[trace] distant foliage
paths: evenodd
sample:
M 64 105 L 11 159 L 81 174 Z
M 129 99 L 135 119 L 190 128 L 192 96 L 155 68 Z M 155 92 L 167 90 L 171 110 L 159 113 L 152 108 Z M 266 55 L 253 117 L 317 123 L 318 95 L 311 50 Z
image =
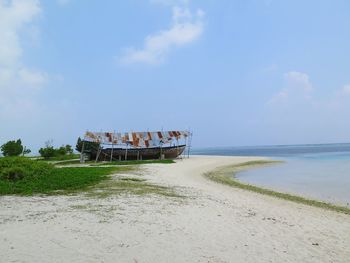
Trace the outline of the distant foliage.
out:
M 65 148 L 66 154 L 69 154 L 67 155 L 73 154 L 73 149 L 71 145 L 66 145 Z
M 92 152 L 97 151 L 97 150 L 100 146 L 100 144 L 95 142 L 89 142 L 87 141 L 83 142 L 83 140 L 79 137 L 77 141 L 76 147 L 76 151 L 80 152 L 81 154 L 83 146 L 84 143 L 84 152 Z
M 31 150 L 25 147 L 24 148 L 22 155 L 23 155 L 23 156 L 27 154 L 31 153 Z
M 37 162 L 39 161 L 29 159 L 25 157 L 5 157 L 0 159 L 0 180 L 16 181 L 25 179 L 48 175 L 52 172 L 53 166 L 44 162 Z
M 21 140 L 21 139 L 16 140 L 18 141 L 12 140 L 14 141 L 9 141 L 1 146 L 1 151 L 4 156 L 18 156 L 22 154 L 24 155 L 25 154 L 30 153 L 30 150 L 23 147 Z
M 48 159 L 52 157 L 55 157 L 56 153 L 56 152 L 53 146 L 52 145 L 52 141 L 49 141 L 45 142 L 45 147 L 39 149 L 39 153 L 43 158 Z
M 39 153 L 43 158 L 48 159 L 56 157 L 62 157 L 68 155 L 73 155 L 73 150 L 71 145 L 68 145 L 62 146 L 58 148 L 54 148 L 52 145 L 52 141 L 47 141 L 44 148 L 40 148 L 39 151 Z

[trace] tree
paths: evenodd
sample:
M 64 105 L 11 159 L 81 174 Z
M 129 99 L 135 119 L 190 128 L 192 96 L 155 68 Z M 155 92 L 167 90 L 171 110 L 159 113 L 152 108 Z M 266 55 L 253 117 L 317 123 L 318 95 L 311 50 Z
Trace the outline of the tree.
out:
M 52 145 L 52 140 L 48 140 L 50 141 L 45 142 L 45 146 L 44 148 L 40 148 L 39 151 L 40 154 L 43 158 L 48 159 L 54 157 L 60 157 L 73 154 L 73 150 L 71 145 L 62 145 L 62 146 L 58 148 L 54 148 Z
M 9 141 L 1 146 L 1 150 L 3 155 L 6 156 L 19 156 L 23 151 L 23 147 L 22 143 L 20 139 L 16 140 L 18 141 Z
M 22 153 L 23 156 L 27 154 L 31 153 L 31 150 L 25 147 L 27 146 L 24 146 L 24 148 L 24 149 Z

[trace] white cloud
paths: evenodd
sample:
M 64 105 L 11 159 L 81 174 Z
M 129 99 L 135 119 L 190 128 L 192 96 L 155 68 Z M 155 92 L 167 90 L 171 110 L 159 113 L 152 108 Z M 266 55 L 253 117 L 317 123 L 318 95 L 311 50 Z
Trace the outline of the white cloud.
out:
M 350 84 L 346 85 L 344 85 L 342 91 L 343 94 L 350 95 Z
M 187 5 L 189 2 L 189 0 L 150 0 L 151 3 L 157 4 L 161 4 L 171 6 L 183 5 Z
M 27 85 L 31 88 L 34 86 L 39 86 L 45 83 L 47 78 L 45 73 L 29 69 L 22 63 L 21 58 L 23 51 L 20 40 L 22 30 L 26 25 L 30 25 L 34 18 L 38 16 L 41 12 L 40 4 L 38 0 L 14 0 L 10 1 L 0 0 L 0 16 L 1 18 L 0 29 L 0 90 L 3 92 L 10 89 L 15 89 L 22 85 Z M 34 26 L 30 26 L 30 30 L 33 30 Z
M 0 0 L 0 123 L 6 123 L 6 127 L 0 128 L 0 136 L 3 140 L 6 136 L 9 140 L 14 133 L 18 134 L 23 133 L 23 127 L 27 126 L 26 130 L 30 129 L 34 130 L 40 123 L 47 111 L 43 103 L 38 101 L 38 96 L 39 92 L 51 79 L 55 82 L 63 78 L 49 75 L 41 70 L 29 67 L 23 63 L 22 55 L 26 52 L 21 44 L 22 40 L 38 40 L 39 38 L 33 39 L 33 31 L 35 36 L 39 35 L 39 30 L 34 22 L 35 20 L 42 12 L 39 1 L 35 0 L 18 0 L 8 1 Z M 34 121 L 40 120 L 37 126 L 32 126 Z
M 16 0 L 10 1 L 0 0 L 0 15 L 1 19 L 0 28 L 0 67 L 11 67 L 15 66 L 22 53 L 22 49 L 20 45 L 19 36 L 19 32 L 26 23 L 30 23 L 36 15 L 37 15 L 41 12 L 38 0 Z
M 284 78 L 286 83 L 285 87 L 283 88 L 271 98 L 268 102 L 268 104 L 281 103 L 285 103 L 289 100 L 298 99 L 307 100 L 311 98 L 311 93 L 314 89 L 309 77 L 306 73 L 303 73 L 295 71 L 291 71 L 284 74 Z
M 71 0 L 57 0 L 57 3 L 62 6 L 63 6 L 67 5 L 70 1 Z
M 31 70 L 30 70 L 26 68 L 23 68 L 19 70 L 18 74 L 21 82 L 31 87 L 38 88 L 42 87 L 48 80 L 48 78 L 47 74 L 39 71 Z
M 137 63 L 156 64 L 161 63 L 172 48 L 184 46 L 197 40 L 203 32 L 203 22 L 204 12 L 200 9 L 193 13 L 187 8 L 173 7 L 172 26 L 167 30 L 163 30 L 155 34 L 146 37 L 144 43 L 144 47 L 140 49 L 136 49 L 132 47 L 126 49 L 124 55 L 119 59 L 121 63 L 128 64 Z
M 309 79 L 309 77 L 307 74 L 299 72 L 293 71 L 292 71 L 285 74 L 285 79 L 287 80 L 289 88 L 294 89 L 301 89 L 306 92 L 309 92 L 313 90 L 313 87 Z

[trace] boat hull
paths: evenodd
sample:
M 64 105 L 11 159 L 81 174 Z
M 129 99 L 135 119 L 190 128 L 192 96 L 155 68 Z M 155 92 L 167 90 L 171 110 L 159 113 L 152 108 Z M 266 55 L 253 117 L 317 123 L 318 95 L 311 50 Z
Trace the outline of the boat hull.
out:
M 122 148 L 110 148 L 102 149 L 98 157 L 98 161 L 111 161 L 111 155 L 113 155 L 112 158 L 113 161 L 134 160 L 139 160 L 162 159 L 174 159 L 181 155 L 184 151 L 186 146 L 184 145 L 177 146 L 163 147 L 141 148 L 132 148 L 128 149 Z M 91 160 L 96 160 L 97 152 L 91 152 L 89 158 Z

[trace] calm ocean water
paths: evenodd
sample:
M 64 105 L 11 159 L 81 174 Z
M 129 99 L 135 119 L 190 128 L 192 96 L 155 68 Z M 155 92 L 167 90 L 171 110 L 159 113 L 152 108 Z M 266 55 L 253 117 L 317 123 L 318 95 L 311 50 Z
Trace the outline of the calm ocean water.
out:
M 298 145 L 288 146 L 270 146 L 248 147 L 234 147 L 193 149 L 191 154 L 204 155 L 246 156 L 262 156 L 269 157 L 276 160 L 282 160 L 284 163 L 272 166 L 259 168 L 246 171 L 240 173 L 236 176 L 241 181 L 280 191 L 298 194 L 308 197 L 338 204 L 349 206 L 350 200 L 350 143 L 348 144 Z

